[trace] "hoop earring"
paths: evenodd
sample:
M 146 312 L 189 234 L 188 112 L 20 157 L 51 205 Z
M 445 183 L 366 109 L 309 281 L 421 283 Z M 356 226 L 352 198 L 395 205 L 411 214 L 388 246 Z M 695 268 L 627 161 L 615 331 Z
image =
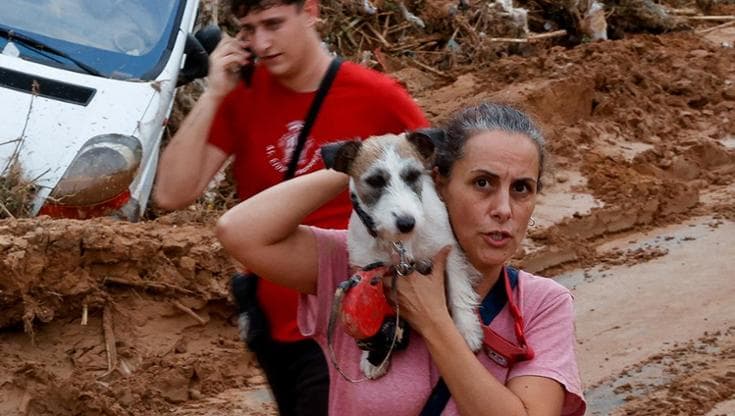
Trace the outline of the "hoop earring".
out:
M 532 217 L 530 217 L 529 223 L 529 227 L 530 226 L 532 227 L 536 225 L 536 222 L 534 218 Z

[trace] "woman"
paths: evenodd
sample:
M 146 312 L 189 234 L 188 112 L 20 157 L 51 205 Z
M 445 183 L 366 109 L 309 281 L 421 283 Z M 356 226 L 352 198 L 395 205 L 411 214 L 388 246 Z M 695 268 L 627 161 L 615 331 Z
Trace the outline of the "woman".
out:
M 518 362 L 508 364 L 492 345 L 476 354 L 471 351 L 453 324 L 446 304 L 443 269 L 448 250 L 444 249 L 435 255 L 433 271 L 428 277 L 415 273 L 396 281 L 401 316 L 414 328 L 407 350 L 393 353 L 388 373 L 382 378 L 354 385 L 331 370 L 330 415 L 417 415 L 427 406 L 446 415 L 582 415 L 585 409 L 574 351 L 574 318 L 571 293 L 553 281 L 504 267 L 517 250 L 529 224 L 540 188 L 544 154 L 542 135 L 525 114 L 505 105 L 484 104 L 466 109 L 451 119 L 445 129 L 447 140 L 437 144 L 437 156 L 433 173 L 437 190 L 445 202 L 455 236 L 468 259 L 483 276 L 475 288 L 481 299 L 488 301 L 496 294 L 507 295 L 506 278 L 512 284 L 510 300 L 495 317 L 486 318 L 492 303 L 483 302 L 480 312 L 491 331 L 486 331 L 486 343 L 497 345 L 498 335 L 516 346 Z M 218 236 L 227 250 L 255 273 L 303 292 L 299 308 L 299 327 L 305 335 L 311 335 L 326 349 L 326 327 L 335 287 L 349 275 L 345 232 L 298 225 L 311 212 L 343 191 L 349 182 L 344 174 L 325 170 L 285 182 L 241 203 L 223 216 L 217 226 Z M 349 376 L 358 376 L 360 351 L 352 339 L 338 331 L 333 342 L 338 363 Z M 436 404 L 441 389 L 440 376 L 452 397 L 447 404 Z

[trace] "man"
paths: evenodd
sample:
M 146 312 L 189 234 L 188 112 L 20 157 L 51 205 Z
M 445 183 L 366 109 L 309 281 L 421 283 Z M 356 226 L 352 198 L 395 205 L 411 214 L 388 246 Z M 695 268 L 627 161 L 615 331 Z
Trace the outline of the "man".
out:
M 161 208 L 172 209 L 185 207 L 197 199 L 229 156 L 234 154 L 234 171 L 239 198 L 245 199 L 283 180 L 307 111 L 333 58 L 323 47 L 316 28 L 318 8 L 315 0 L 231 0 L 231 8 L 242 29 L 235 38 L 225 36 L 211 55 L 207 89 L 186 118 L 161 157 L 154 198 Z M 299 175 L 323 168 L 318 147 L 328 142 L 410 130 L 429 125 L 421 111 L 402 88 L 388 77 L 350 62 L 343 62 L 323 103 L 300 156 L 295 174 Z M 295 292 L 260 279 L 256 297 L 270 327 L 270 336 L 265 346 L 259 345 L 254 351 L 267 377 L 282 415 L 327 415 L 328 374 L 326 360 L 315 342 L 302 336 L 297 326 L 296 313 L 298 297 Z M 346 228 L 351 206 L 346 193 L 306 219 L 306 224 L 329 228 Z M 242 82 L 241 70 L 254 59 L 258 60 L 249 82 Z M 288 200 L 281 206 L 273 207 L 273 213 L 288 209 Z

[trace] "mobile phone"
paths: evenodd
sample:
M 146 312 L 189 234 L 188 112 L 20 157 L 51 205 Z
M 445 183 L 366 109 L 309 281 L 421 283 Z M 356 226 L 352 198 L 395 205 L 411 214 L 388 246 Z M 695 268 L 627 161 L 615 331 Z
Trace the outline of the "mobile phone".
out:
M 246 86 L 251 87 L 252 79 L 255 68 L 255 63 L 256 57 L 251 48 L 245 48 L 246 51 L 250 53 L 250 60 L 247 65 L 242 66 L 240 72 L 241 79 L 245 82 Z

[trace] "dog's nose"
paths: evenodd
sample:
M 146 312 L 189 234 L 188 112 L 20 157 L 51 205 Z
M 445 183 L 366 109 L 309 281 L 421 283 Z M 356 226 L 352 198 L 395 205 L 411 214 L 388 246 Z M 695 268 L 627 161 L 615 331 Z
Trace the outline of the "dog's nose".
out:
M 415 223 L 415 219 L 410 216 L 401 216 L 396 219 L 396 225 L 399 231 L 403 233 L 407 233 L 413 230 Z

